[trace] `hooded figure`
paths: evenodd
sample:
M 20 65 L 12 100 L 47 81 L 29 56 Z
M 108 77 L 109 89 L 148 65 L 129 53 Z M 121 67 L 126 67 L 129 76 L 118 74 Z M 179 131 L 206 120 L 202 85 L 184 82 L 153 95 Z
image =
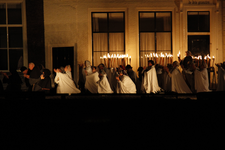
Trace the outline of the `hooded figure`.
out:
M 206 67 L 206 64 L 205 63 L 200 66 L 201 68 L 201 70 L 195 69 L 194 73 L 195 83 L 195 90 L 198 92 L 196 93 L 201 92 L 208 92 L 210 91 L 209 88 L 208 72 L 208 71 Z
M 135 94 L 137 90 L 136 91 L 136 86 L 129 76 L 123 74 L 123 71 L 121 71 L 117 74 L 120 74 L 116 77 L 117 81 L 117 93 L 124 94 Z
M 144 72 L 144 77 L 142 81 L 143 87 L 146 93 L 156 93 L 160 91 L 161 89 L 158 84 L 158 82 L 156 70 L 154 65 L 152 65 L 150 70 L 149 70 L 146 72 Z
M 172 72 L 171 79 L 171 85 L 172 83 L 171 91 L 179 93 L 192 93 L 190 89 L 186 83 L 183 77 L 178 68 L 178 64 L 179 65 L 177 61 L 176 60 L 173 64 L 174 68 Z
M 82 92 L 80 90 L 76 88 L 75 84 L 72 78 L 71 71 L 71 70 L 70 66 L 66 66 L 64 70 L 65 72 L 66 73 L 61 73 L 63 72 L 59 69 L 54 69 L 54 72 L 56 72 L 56 75 L 54 81 L 58 84 L 56 92 L 57 92 L 57 94 L 63 93 L 64 94 L 68 94 L 70 95 L 74 93 L 78 93 Z

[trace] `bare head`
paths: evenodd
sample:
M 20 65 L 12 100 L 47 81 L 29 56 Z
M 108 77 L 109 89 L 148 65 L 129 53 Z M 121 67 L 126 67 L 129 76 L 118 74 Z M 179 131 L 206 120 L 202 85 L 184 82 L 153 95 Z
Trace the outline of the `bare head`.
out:
M 28 69 L 29 68 L 30 70 L 34 70 L 32 69 L 36 66 L 35 65 L 33 62 L 29 63 Z

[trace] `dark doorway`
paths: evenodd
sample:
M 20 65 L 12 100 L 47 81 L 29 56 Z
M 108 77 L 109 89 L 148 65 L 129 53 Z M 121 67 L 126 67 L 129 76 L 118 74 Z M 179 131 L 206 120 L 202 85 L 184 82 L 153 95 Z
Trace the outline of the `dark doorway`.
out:
M 54 47 L 52 48 L 53 60 L 53 69 L 56 68 L 60 68 L 61 66 L 65 67 L 66 65 L 70 65 L 72 69 L 72 71 L 71 69 L 72 77 L 74 77 L 73 73 L 74 73 L 74 47 Z
M 208 54 L 210 54 L 209 46 L 210 44 L 210 39 L 209 35 L 189 35 L 188 38 L 188 50 L 192 52 L 191 53 L 193 54 L 193 56 L 203 55 L 204 56 Z

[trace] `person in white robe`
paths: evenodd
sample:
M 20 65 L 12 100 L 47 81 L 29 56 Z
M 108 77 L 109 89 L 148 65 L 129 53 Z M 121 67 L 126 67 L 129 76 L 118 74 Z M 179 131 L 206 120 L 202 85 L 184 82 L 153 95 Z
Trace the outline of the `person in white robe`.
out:
M 156 70 L 154 64 L 155 63 L 151 60 L 149 60 L 148 63 L 148 70 L 144 71 L 144 78 L 142 80 L 143 87 L 146 93 L 156 93 L 160 91 L 161 89 L 158 84 L 158 82 Z
M 99 80 L 99 73 L 97 72 L 95 67 L 92 67 L 92 71 L 91 75 L 90 72 L 86 74 L 86 76 L 85 89 L 87 89 L 90 93 L 94 94 L 98 93 L 98 83 L 97 83 Z
M 113 91 L 108 78 L 107 77 L 107 73 L 105 71 L 104 65 L 102 64 L 101 63 L 98 67 L 99 77 L 99 81 L 97 82 L 98 84 L 98 93 L 102 94 L 105 93 L 114 93 L 114 91 Z
M 209 84 L 208 75 L 208 71 L 206 67 L 206 65 L 204 62 L 200 67 L 200 69 L 196 68 L 193 64 L 194 70 L 194 74 L 195 86 L 195 90 L 198 92 L 196 93 L 203 92 L 209 92 L 212 90 L 209 90 Z
M 225 91 L 225 68 L 224 70 L 225 66 L 225 63 L 221 64 L 216 64 L 216 65 L 218 68 L 218 80 L 217 91 Z
M 100 76 L 100 80 L 96 83 L 98 83 L 98 93 L 102 94 L 106 93 L 111 94 L 109 93 L 114 93 L 111 88 L 107 78 L 106 75 L 107 74 L 104 74 Z
M 171 76 L 171 82 L 172 86 L 171 87 L 171 91 L 179 93 L 192 93 L 190 89 L 186 83 L 183 77 L 178 68 L 179 65 L 177 61 L 176 61 L 174 62 L 173 63 L 173 68 L 174 66 Z
M 117 93 L 123 94 L 127 93 L 125 94 L 136 94 L 136 86 L 129 76 L 126 75 L 125 76 L 121 70 L 118 74 L 119 74 L 116 78 L 118 84 L 117 85 Z
M 69 65 L 65 67 L 65 70 L 64 68 L 65 74 L 64 72 L 63 74 L 61 69 L 54 69 L 54 72 L 56 72 L 56 75 L 54 81 L 58 84 L 56 92 L 59 94 L 62 93 L 71 95 L 72 94 L 82 93 L 81 92 L 78 88 L 77 89 L 74 82 L 72 78 L 71 69 Z

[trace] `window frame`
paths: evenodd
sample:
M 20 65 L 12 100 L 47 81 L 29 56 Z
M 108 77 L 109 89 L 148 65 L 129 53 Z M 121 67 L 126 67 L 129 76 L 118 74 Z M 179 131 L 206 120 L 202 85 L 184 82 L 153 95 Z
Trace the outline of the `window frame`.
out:
M 107 33 L 107 36 L 108 40 L 107 38 L 108 46 L 107 44 L 108 48 L 107 46 L 108 50 L 107 53 L 110 53 L 110 45 L 109 41 L 110 41 L 109 37 L 110 33 L 121 33 L 123 32 L 124 33 L 123 37 L 124 35 L 124 50 L 122 51 L 118 51 L 116 52 L 121 52 L 125 53 L 126 49 L 126 30 L 125 32 L 126 26 L 126 22 L 125 18 L 126 16 L 125 11 L 104 11 L 100 12 L 98 11 L 96 12 L 91 12 L 91 31 L 92 35 L 91 33 L 92 37 L 91 36 L 92 40 L 92 64 L 94 64 L 94 53 L 97 52 L 107 52 L 105 51 L 94 51 L 93 42 L 93 37 L 94 33 Z M 125 31 L 109 31 L 109 14 L 111 13 L 123 13 L 123 24 L 124 22 L 123 27 L 124 29 L 123 30 Z M 93 24 L 93 14 L 95 14 L 96 13 L 107 13 L 107 31 L 94 32 L 93 27 L 94 27 Z
M 10 70 L 10 64 L 9 53 L 10 49 L 15 50 L 22 50 L 23 52 L 23 66 L 27 66 L 28 65 L 27 54 L 27 35 L 26 18 L 26 9 L 25 0 L 15 0 L 13 1 L 0 1 L 1 4 L 6 4 L 6 24 L 0 24 L 0 27 L 5 27 L 7 32 L 7 47 L 5 48 L 0 48 L 0 50 L 5 49 L 7 50 L 7 65 L 8 69 L 6 70 L 0 70 L 0 71 L 5 72 L 9 72 Z M 21 18 L 22 20 L 21 24 L 8 24 L 8 4 L 21 4 Z M 9 45 L 9 28 L 12 27 L 21 27 L 22 29 L 22 40 L 23 46 L 19 48 L 20 47 L 14 47 L 10 48 Z M 19 71 L 21 70 L 16 70 Z
M 173 17 L 172 19 L 173 12 L 171 11 L 138 11 L 138 19 L 139 27 L 138 25 L 139 41 L 139 66 L 141 66 L 141 52 L 145 52 L 149 53 L 148 52 L 150 53 L 154 50 L 149 50 L 141 51 L 140 36 L 141 34 L 139 33 L 154 33 L 155 42 L 155 46 L 154 44 L 155 48 L 154 53 L 157 53 L 157 38 L 156 33 L 164 32 L 165 33 L 171 33 L 171 54 L 173 54 L 173 37 L 172 39 L 173 29 L 172 31 L 173 27 L 173 19 L 172 21 Z M 156 13 L 170 13 L 171 24 L 171 28 L 170 31 L 157 31 L 156 28 Z M 140 13 L 154 13 L 154 27 L 155 27 L 154 31 L 140 31 Z
M 199 32 L 204 33 L 210 33 L 210 15 L 211 17 L 210 11 L 187 11 L 187 32 L 190 33 L 201 33 Z M 209 31 L 198 31 L 200 30 L 196 31 L 189 31 L 189 27 L 188 26 L 189 22 L 188 15 L 189 12 L 197 12 L 198 14 L 198 29 L 199 27 L 199 12 L 208 12 L 209 14 L 209 23 L 208 21 L 209 25 L 208 23 L 209 29 Z

